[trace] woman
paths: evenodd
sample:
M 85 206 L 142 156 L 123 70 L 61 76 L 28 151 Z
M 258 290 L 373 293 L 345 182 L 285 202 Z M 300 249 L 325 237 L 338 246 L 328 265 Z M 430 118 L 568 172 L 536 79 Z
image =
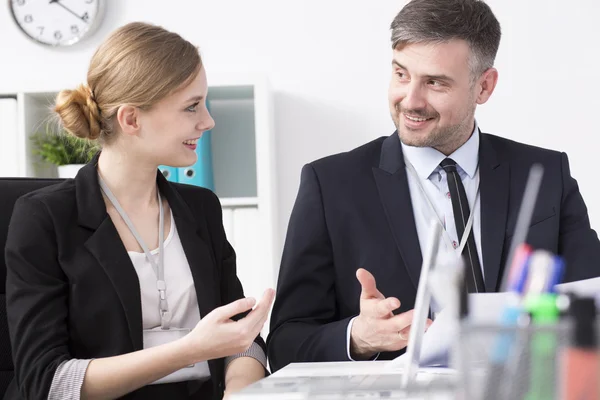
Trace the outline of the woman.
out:
M 115 31 L 97 50 L 90 63 L 86 85 L 59 93 L 55 108 L 66 130 L 82 139 L 99 140 L 103 148 L 76 178 L 26 195 L 16 203 L 6 245 L 7 282 L 7 311 L 16 375 L 5 397 L 9 399 L 89 399 L 104 398 L 153 399 L 217 399 L 265 376 L 265 346 L 259 335 L 274 297 L 274 290 L 268 289 L 256 307 L 254 299 L 245 299 L 235 271 L 235 254 L 225 237 L 218 198 L 206 189 L 167 182 L 157 169 L 159 165 L 188 166 L 196 162 L 195 142 L 215 125 L 206 108 L 207 80 L 197 48 L 178 35 L 149 24 L 131 23 Z

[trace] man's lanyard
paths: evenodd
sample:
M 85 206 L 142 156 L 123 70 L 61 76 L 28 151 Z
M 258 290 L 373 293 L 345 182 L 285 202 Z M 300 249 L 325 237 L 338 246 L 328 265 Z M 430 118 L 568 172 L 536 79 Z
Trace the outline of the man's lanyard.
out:
M 408 170 L 414 178 L 416 183 L 419 188 L 429 207 L 430 214 L 432 213 L 435 217 L 429 215 L 429 219 L 435 219 L 440 225 L 442 229 L 442 236 L 446 243 L 450 248 L 454 248 L 452 239 L 447 232 L 434 207 L 420 181 L 420 179 L 413 166 L 406 158 L 405 163 Z M 467 241 L 468 237 L 471 232 L 475 213 L 474 210 L 476 202 L 479 196 L 479 186 L 478 184 L 476 195 L 471 209 L 469 218 L 465 227 L 462 238 L 461 238 L 459 247 L 457 249 L 459 255 L 461 255 Z M 479 172 L 478 165 L 474 176 L 478 177 Z

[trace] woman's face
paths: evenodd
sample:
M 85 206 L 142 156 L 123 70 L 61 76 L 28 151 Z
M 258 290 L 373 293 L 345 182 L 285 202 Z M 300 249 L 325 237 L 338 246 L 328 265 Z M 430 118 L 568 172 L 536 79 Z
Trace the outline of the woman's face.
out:
M 215 124 L 206 106 L 207 88 L 206 70 L 202 67 L 195 78 L 186 86 L 182 88 L 158 102 L 149 110 L 140 110 L 137 119 L 139 126 L 138 139 L 133 142 L 142 147 L 140 150 L 157 165 L 166 165 L 176 167 L 183 167 L 192 165 L 197 161 L 196 144 L 204 132 L 212 129 Z

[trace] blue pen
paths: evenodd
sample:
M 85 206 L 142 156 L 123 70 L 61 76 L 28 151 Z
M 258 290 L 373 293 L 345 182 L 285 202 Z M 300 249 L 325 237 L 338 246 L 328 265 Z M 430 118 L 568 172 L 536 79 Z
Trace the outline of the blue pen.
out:
M 507 327 L 515 327 L 522 312 L 521 302 L 521 298 L 526 286 L 529 268 L 529 263 L 533 249 L 525 243 L 517 248 L 508 276 L 508 290 L 512 293 L 500 319 L 500 325 Z M 485 392 L 488 399 L 498 399 L 505 397 L 500 395 L 501 385 L 497 384 L 501 381 L 506 361 L 515 340 L 514 333 L 508 332 L 504 332 L 499 335 L 490 357 L 490 369 Z
M 526 329 L 519 334 L 521 344 L 513 353 L 508 377 L 510 391 L 504 398 L 524 398 L 528 400 L 552 400 L 554 393 L 554 349 L 556 340 L 554 332 L 541 332 L 535 331 L 531 337 Z M 559 313 L 556 294 L 552 293 L 555 284 L 561 280 L 564 269 L 564 263 L 562 259 L 549 252 L 541 250 L 534 253 L 531 260 L 525 298 L 523 304 L 523 308 L 531 317 L 530 321 L 536 326 L 541 325 L 551 325 L 556 323 Z M 526 347 L 530 351 L 523 351 Z M 527 364 L 531 368 L 524 368 Z
M 519 318 L 530 315 L 526 311 L 535 311 L 531 314 L 536 318 L 536 323 L 541 322 L 541 312 L 550 309 L 540 307 L 554 300 L 549 298 L 548 290 L 556 278 L 560 276 L 555 270 L 555 257 L 552 253 L 541 250 L 534 253 L 531 258 L 529 265 L 529 272 L 522 306 L 523 312 Z M 531 397 L 531 369 L 523 367 L 531 364 L 530 355 L 531 338 L 528 327 L 516 330 L 516 339 L 506 366 L 506 381 L 511 383 L 505 386 L 508 392 L 503 394 L 502 399 L 522 399 L 526 394 Z M 536 372 L 540 370 L 539 364 L 541 351 L 535 355 Z M 537 308 L 536 304 L 541 304 Z
M 533 251 L 531 247 L 526 244 L 522 244 L 516 251 L 512 267 L 509 275 L 508 290 L 509 291 L 519 295 L 523 294 L 527 280 L 529 269 L 529 261 Z
M 547 291 L 551 293 L 557 293 L 555 286 L 561 283 L 563 276 L 565 268 L 565 263 L 563 259 L 559 256 L 554 255 L 553 260 L 553 273 L 548 283 Z

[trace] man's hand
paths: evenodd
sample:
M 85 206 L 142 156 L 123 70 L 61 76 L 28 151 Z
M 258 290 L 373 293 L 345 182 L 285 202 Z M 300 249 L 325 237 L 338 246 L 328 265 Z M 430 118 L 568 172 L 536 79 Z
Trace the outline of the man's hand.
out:
M 409 332 L 413 317 L 413 310 L 395 316 L 392 312 L 400 307 L 400 301 L 393 297 L 385 298 L 383 294 L 377 290 L 375 280 L 372 274 L 362 268 L 357 270 L 356 276 L 362 287 L 360 299 L 360 314 L 354 321 L 351 331 L 350 348 L 352 358 L 356 360 L 365 360 L 380 352 L 400 350 L 407 346 Z

